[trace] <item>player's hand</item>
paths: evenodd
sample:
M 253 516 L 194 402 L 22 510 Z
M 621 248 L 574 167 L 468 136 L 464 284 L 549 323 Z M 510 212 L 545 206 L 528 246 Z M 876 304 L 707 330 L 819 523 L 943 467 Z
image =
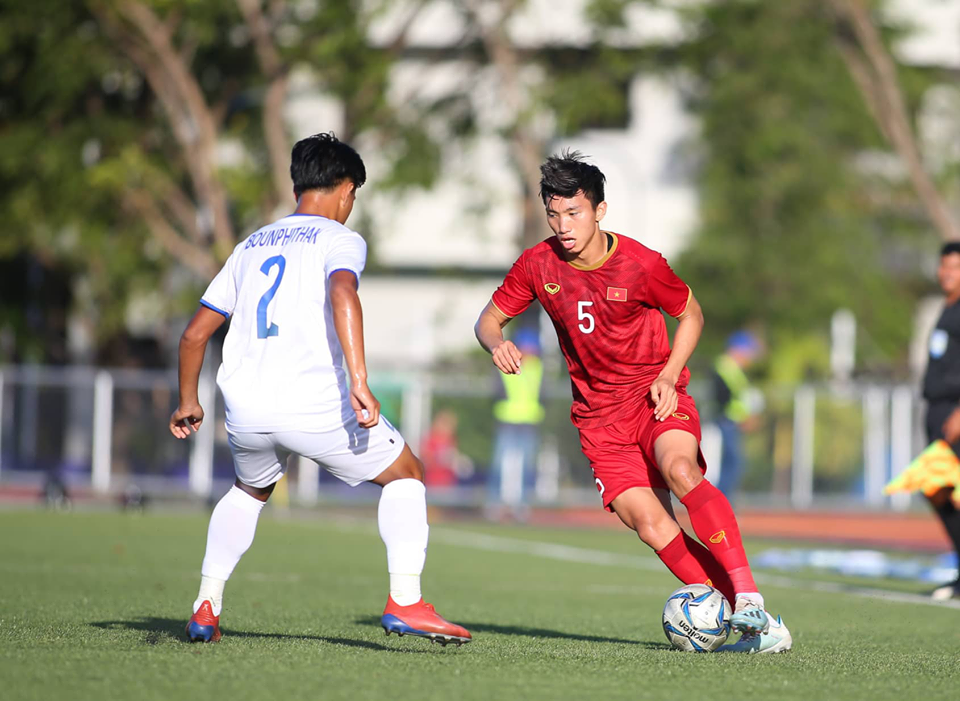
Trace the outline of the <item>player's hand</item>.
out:
M 204 418 L 204 412 L 200 404 L 186 407 L 178 407 L 171 416 L 169 427 L 172 434 L 179 439 L 184 439 L 190 436 L 191 432 L 195 433 L 199 430 Z
M 654 412 L 654 416 L 657 421 L 663 421 L 674 413 L 678 406 L 678 395 L 676 389 L 676 381 L 664 376 L 659 376 L 653 382 L 650 389 L 650 395 L 655 404 Z
M 960 440 L 960 408 L 953 411 L 942 425 L 942 431 L 944 436 L 944 440 L 948 443 L 953 444 Z
M 375 426 L 379 422 L 380 410 L 380 403 L 372 393 L 366 384 L 352 384 L 351 389 L 350 400 L 357 417 L 358 424 L 363 428 L 369 429 Z
M 492 354 L 494 364 L 505 374 L 520 374 L 522 354 L 512 341 L 504 341 L 493 349 Z

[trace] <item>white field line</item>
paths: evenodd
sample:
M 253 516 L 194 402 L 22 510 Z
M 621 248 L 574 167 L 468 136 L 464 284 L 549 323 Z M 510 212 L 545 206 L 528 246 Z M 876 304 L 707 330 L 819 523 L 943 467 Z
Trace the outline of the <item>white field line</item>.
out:
M 660 562 L 638 556 L 620 554 L 540 541 L 534 541 L 465 531 L 431 527 L 431 541 L 494 552 L 523 554 L 555 560 L 595 565 L 619 567 L 649 571 L 661 571 L 665 568 Z M 812 580 L 760 573 L 756 573 L 755 578 L 758 583 L 775 587 L 835 593 L 868 598 L 885 602 L 915 605 L 926 605 L 960 610 L 960 600 L 934 601 L 927 596 L 818 580 Z
M 0 573 L 19 574 L 35 574 L 128 577 L 141 575 L 155 577 L 153 569 L 146 570 L 132 566 L 99 564 L 30 563 L 16 562 L 0 563 Z M 285 584 L 293 584 L 302 581 L 301 575 L 293 573 L 238 572 L 232 579 Z M 165 570 L 166 573 L 181 578 L 200 578 L 199 566 L 196 570 Z

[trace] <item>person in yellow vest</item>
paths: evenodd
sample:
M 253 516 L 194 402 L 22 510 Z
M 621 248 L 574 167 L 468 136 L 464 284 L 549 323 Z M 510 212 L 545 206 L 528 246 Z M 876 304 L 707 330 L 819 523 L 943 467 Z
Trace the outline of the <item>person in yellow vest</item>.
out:
M 521 520 L 526 517 L 530 494 L 535 481 L 541 424 L 545 417 L 545 409 L 540 399 L 543 382 L 543 366 L 540 356 L 539 336 L 534 328 L 522 328 L 515 334 L 514 343 L 523 354 L 523 368 L 521 373 L 509 375 L 498 373 L 502 382 L 502 397 L 494 405 L 494 415 L 496 426 L 494 453 L 488 480 L 488 495 L 487 514 L 494 518 L 512 517 Z
M 749 331 L 741 330 L 732 334 L 728 339 L 726 351 L 716 359 L 713 370 L 713 391 L 718 414 L 716 421 L 722 437 L 720 465 L 720 476 L 716 486 L 731 500 L 738 490 L 743 467 L 742 436 L 743 431 L 752 428 L 755 418 L 751 397 L 754 393 L 745 371 L 759 358 L 762 348 L 757 338 Z

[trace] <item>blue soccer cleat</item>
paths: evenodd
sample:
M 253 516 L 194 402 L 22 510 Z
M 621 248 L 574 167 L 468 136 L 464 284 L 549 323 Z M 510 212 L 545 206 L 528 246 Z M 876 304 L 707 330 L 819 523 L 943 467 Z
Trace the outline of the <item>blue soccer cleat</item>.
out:
M 720 647 L 716 652 L 726 652 L 756 654 L 768 654 L 786 652 L 792 648 L 792 636 L 778 615 L 775 621 L 768 615 L 769 624 L 767 632 L 756 634 L 743 634 L 738 642 Z
M 211 602 L 205 599 L 191 618 L 186 628 L 186 635 L 191 642 L 218 642 L 222 636 L 219 627 L 219 616 L 214 616 Z
M 766 633 L 770 626 L 770 618 L 764 610 L 763 605 L 746 596 L 737 597 L 735 612 L 730 617 L 730 625 L 731 629 L 747 636 L 754 636 Z

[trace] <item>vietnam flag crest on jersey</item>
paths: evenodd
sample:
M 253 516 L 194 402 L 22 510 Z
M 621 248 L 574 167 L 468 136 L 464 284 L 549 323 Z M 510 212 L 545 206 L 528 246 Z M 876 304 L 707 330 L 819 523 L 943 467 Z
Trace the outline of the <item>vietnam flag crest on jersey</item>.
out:
M 627 288 L 611 287 L 607 287 L 606 301 L 618 301 L 623 302 L 627 301 Z

